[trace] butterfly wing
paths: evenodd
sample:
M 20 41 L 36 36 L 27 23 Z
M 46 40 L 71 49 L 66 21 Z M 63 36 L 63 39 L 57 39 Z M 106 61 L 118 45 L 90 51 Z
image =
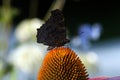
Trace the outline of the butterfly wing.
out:
M 50 18 L 46 21 L 47 22 L 40 27 L 42 28 L 37 29 L 37 42 L 39 43 L 43 43 L 45 45 L 52 46 L 53 47 L 62 46 L 68 42 L 70 41 L 67 39 L 66 38 L 66 28 L 64 24 L 64 20 L 63 15 L 61 11 L 57 9 L 57 10 L 52 11 L 51 14 Z

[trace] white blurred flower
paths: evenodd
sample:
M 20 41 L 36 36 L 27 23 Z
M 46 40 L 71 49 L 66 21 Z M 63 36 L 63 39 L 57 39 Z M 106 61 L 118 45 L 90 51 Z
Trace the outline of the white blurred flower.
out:
M 23 42 L 30 40 L 36 40 L 36 38 L 37 30 L 35 29 L 39 28 L 40 28 L 40 27 L 44 22 L 42 20 L 35 18 L 33 19 L 28 19 L 24 20 L 20 23 L 18 25 L 15 31 L 15 35 L 18 40 L 18 41 Z
M 0 59 L 0 74 L 3 68 L 3 63 Z
M 90 75 L 90 76 L 95 75 L 99 72 L 99 61 L 98 56 L 95 52 L 91 51 L 87 52 L 80 52 L 82 53 L 78 52 L 78 55 L 85 66 Z
M 98 55 L 94 52 L 90 51 L 92 52 L 88 52 L 86 56 L 86 57 L 90 64 L 91 63 L 92 64 L 96 64 L 98 61 Z
M 46 51 L 46 46 L 41 45 L 29 44 L 24 44 L 20 46 L 16 49 L 11 52 L 9 56 L 9 62 L 15 66 L 16 67 L 25 72 L 31 72 L 38 68 L 39 67 L 41 63 L 43 58 Z

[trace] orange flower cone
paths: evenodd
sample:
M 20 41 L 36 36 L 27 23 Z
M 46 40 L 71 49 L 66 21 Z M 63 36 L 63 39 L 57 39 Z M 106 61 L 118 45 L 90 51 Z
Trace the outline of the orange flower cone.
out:
M 75 52 L 74 52 L 69 48 L 62 47 L 58 47 L 56 48 L 55 48 L 49 51 L 46 55 L 41 66 L 40 70 L 38 74 L 37 80 L 88 80 L 88 75 L 86 71 L 85 67 L 80 60 L 78 56 L 77 56 Z

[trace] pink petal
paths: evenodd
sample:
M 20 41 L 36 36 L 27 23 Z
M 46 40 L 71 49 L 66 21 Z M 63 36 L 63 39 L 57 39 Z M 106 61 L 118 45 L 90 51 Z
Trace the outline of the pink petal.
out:
M 116 77 L 112 77 L 107 80 L 120 80 L 120 76 L 114 76 Z
M 100 76 L 98 77 L 91 78 L 88 80 L 107 80 L 109 78 L 105 76 Z

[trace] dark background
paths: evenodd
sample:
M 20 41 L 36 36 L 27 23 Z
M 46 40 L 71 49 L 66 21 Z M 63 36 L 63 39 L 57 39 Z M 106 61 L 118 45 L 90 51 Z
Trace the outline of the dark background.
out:
M 102 40 L 106 39 L 117 38 L 115 37 L 120 37 L 120 2 L 114 0 L 108 1 L 110 0 L 66 0 L 65 7 L 64 5 L 63 12 L 65 19 L 66 27 L 67 25 L 70 35 L 72 36 L 77 34 L 77 27 L 81 24 L 86 23 L 90 23 L 92 24 L 98 22 L 102 24 L 103 28 L 103 32 L 101 38 Z M 12 0 L 11 3 L 12 6 L 18 8 L 20 10 L 20 14 L 19 15 L 15 17 L 13 21 L 16 26 L 22 19 L 29 18 L 29 12 L 30 0 Z M 38 8 L 37 14 L 36 18 L 37 17 L 41 19 L 45 16 L 45 14 L 49 8 L 53 1 L 54 0 L 38 0 Z M 0 6 L 2 3 L 2 1 L 0 1 Z

